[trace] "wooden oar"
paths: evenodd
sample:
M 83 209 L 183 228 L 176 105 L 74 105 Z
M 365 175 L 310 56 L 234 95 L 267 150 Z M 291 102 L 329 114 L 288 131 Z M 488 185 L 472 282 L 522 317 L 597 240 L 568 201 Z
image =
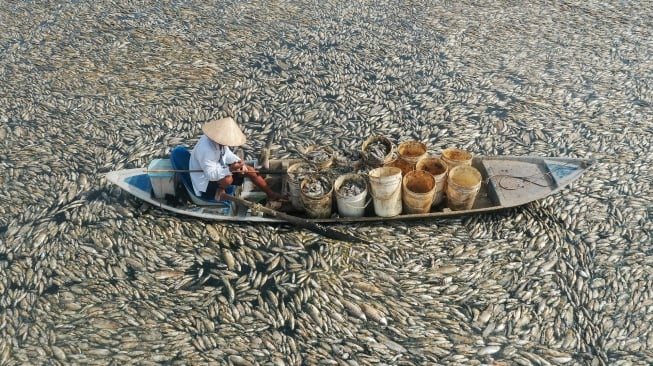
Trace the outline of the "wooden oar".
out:
M 176 170 L 174 169 L 143 169 L 144 172 L 153 172 L 157 173 L 162 172 L 178 172 L 182 173 L 187 172 L 189 173 L 194 172 L 203 172 L 203 170 L 199 169 Z M 253 172 L 261 174 L 285 174 L 288 172 L 285 170 L 266 170 L 260 169 L 262 170 L 256 170 L 250 171 L 248 172 Z M 235 171 L 231 173 L 244 173 L 244 170 L 243 172 L 239 171 Z
M 262 212 L 269 215 L 283 220 L 292 224 L 312 231 L 328 238 L 355 243 L 361 243 L 370 244 L 370 242 L 366 240 L 344 233 L 331 229 L 323 225 L 316 223 L 269 208 L 257 203 L 252 202 L 241 198 L 226 194 L 222 194 L 222 198 L 231 201 L 235 202 Z

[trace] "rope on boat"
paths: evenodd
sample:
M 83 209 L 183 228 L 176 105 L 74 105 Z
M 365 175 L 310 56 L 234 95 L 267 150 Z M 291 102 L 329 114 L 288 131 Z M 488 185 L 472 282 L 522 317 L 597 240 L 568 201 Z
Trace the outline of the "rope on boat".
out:
M 512 188 L 506 186 L 502 184 L 503 179 L 506 178 L 512 178 L 522 180 L 522 181 L 536 185 L 540 187 L 547 187 L 547 185 L 538 183 L 530 179 L 532 176 L 528 177 L 524 177 L 508 175 L 502 174 L 504 175 L 495 175 L 490 178 L 486 179 L 485 183 L 487 184 L 491 178 L 500 178 L 496 180 L 496 181 L 499 187 L 505 190 L 515 190 L 519 189 L 518 187 Z M 549 174 L 548 172 L 547 175 Z

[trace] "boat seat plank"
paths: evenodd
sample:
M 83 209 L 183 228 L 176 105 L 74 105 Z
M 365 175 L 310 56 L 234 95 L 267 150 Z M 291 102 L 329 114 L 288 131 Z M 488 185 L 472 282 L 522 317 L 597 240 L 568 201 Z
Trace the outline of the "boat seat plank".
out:
M 547 171 L 549 175 L 553 180 L 557 187 L 561 187 L 567 185 L 571 181 L 575 179 L 576 174 L 582 170 L 580 166 L 577 165 L 570 162 L 564 162 L 545 159 L 543 161 Z
M 488 182 L 499 205 L 509 207 L 519 205 L 531 201 L 537 197 L 543 197 L 556 188 L 555 182 L 550 178 L 546 167 L 534 161 L 507 161 L 503 159 L 488 159 L 483 161 L 482 164 L 487 174 Z

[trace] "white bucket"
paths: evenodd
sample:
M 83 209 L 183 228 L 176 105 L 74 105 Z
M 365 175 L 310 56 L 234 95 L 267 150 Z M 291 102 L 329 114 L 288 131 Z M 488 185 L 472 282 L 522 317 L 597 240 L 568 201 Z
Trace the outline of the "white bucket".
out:
M 374 210 L 377 216 L 384 217 L 392 217 L 401 214 L 402 208 L 402 172 L 400 168 L 394 167 L 382 167 L 371 170 L 368 174 L 373 201 Z
M 434 177 L 436 186 L 432 204 L 432 208 L 438 205 L 443 201 L 446 187 L 448 168 L 447 164 L 441 159 L 437 157 L 426 157 L 419 160 L 416 165 L 416 170 L 422 170 L 427 171 Z
M 455 211 L 462 210 L 468 210 L 472 208 L 478 192 L 479 192 L 482 180 L 482 176 L 480 172 L 472 166 L 465 165 L 461 165 L 451 169 L 449 173 L 447 184 L 447 205 L 450 209 Z
M 407 172 L 403 179 L 403 201 L 405 214 L 418 214 L 430 212 L 431 205 L 435 190 L 435 179 L 429 172 L 421 170 Z
M 294 209 L 300 212 L 305 211 L 304 206 L 301 200 L 301 190 L 300 186 L 303 179 L 300 177 L 298 180 L 296 175 L 298 171 L 308 171 L 304 174 L 307 176 L 311 174 L 315 169 L 311 164 L 303 162 L 292 164 L 287 170 L 288 178 L 288 186 L 290 198 L 291 203 Z
M 339 176 L 334 183 L 334 189 L 336 196 L 336 202 L 339 214 L 344 217 L 359 217 L 363 216 L 367 205 L 365 201 L 367 196 L 367 183 L 364 176 L 357 174 L 351 173 Z M 366 187 L 360 194 L 353 196 L 344 195 L 339 192 L 342 185 L 346 182 L 352 180 L 354 180 L 357 184 Z
M 473 154 L 465 150 L 454 148 L 449 148 L 442 151 L 441 155 L 441 159 L 446 163 L 450 171 L 456 166 L 462 165 L 466 165 L 471 166 Z

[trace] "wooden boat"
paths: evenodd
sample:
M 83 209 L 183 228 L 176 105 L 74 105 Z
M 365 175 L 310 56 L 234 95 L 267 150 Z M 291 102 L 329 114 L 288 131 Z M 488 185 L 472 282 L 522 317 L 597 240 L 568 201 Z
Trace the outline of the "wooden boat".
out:
M 472 208 L 468 210 L 452 211 L 445 207 L 435 207 L 429 213 L 413 214 L 402 214 L 392 217 L 380 217 L 375 215 L 371 203 L 362 217 L 340 217 L 336 214 L 324 219 L 308 219 L 300 213 L 287 213 L 309 222 L 324 223 L 367 222 L 426 219 L 491 212 L 523 205 L 557 193 L 579 177 L 594 164 L 594 160 L 558 157 L 506 156 L 478 156 L 473 158 L 472 165 L 482 174 L 483 182 Z M 207 220 L 257 222 L 267 223 L 288 221 L 275 216 L 264 215 L 262 211 L 227 201 L 204 200 L 194 195 L 187 170 L 189 153 L 184 146 L 173 149 L 170 159 L 157 159 L 160 165 L 170 167 L 163 179 L 179 179 L 190 197 L 190 201 L 180 205 L 162 197 L 157 198 L 153 193 L 153 182 L 162 177 L 155 177 L 152 173 L 161 170 L 138 168 L 108 172 L 106 178 L 130 194 L 152 205 L 176 214 L 190 216 Z M 251 201 L 264 201 L 265 196 L 246 180 L 240 191 L 232 192 L 235 196 Z M 267 180 L 271 187 L 285 193 L 287 189 L 287 175 L 268 176 Z M 286 169 L 297 160 L 269 160 L 269 169 Z M 176 170 L 176 175 L 172 174 L 171 170 Z M 332 211 L 337 214 L 337 208 Z

